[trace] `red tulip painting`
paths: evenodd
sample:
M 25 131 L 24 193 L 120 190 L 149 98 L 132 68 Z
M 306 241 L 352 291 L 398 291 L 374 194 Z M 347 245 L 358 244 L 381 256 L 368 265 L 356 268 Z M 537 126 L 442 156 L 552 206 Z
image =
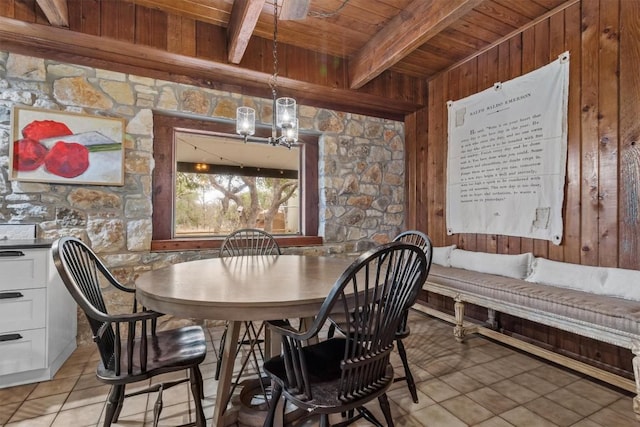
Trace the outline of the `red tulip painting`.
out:
M 10 176 L 11 180 L 77 184 L 110 185 L 123 185 L 124 181 L 124 120 L 72 113 L 21 107 L 14 107 L 12 125 L 13 144 L 10 145 Z

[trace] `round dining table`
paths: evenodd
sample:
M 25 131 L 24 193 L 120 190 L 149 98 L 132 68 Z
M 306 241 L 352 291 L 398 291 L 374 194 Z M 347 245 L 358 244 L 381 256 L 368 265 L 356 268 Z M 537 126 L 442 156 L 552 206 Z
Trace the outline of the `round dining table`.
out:
M 229 402 L 235 358 L 241 325 L 245 321 L 260 321 L 292 318 L 313 318 L 336 281 L 352 262 L 354 258 L 342 257 L 287 255 L 251 256 L 215 258 L 180 263 L 143 273 L 136 281 L 136 296 L 139 302 L 149 309 L 183 318 L 230 320 L 222 356 L 222 362 L 213 417 L 213 425 L 220 427 L 228 425 L 234 421 L 225 416 L 227 405 L 220 402 Z M 280 348 L 272 345 L 272 352 Z

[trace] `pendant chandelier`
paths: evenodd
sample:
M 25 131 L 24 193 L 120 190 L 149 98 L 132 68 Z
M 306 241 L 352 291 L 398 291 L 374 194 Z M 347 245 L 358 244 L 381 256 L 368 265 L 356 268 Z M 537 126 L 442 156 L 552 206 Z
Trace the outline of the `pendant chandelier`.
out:
M 273 106 L 272 133 L 271 137 L 267 138 L 267 142 L 272 145 L 282 145 L 290 148 L 298 140 L 298 121 L 296 113 L 296 103 L 295 99 L 288 97 L 277 98 L 278 57 L 277 48 L 278 22 L 278 0 L 274 0 L 274 22 L 273 45 L 273 73 L 270 79 L 269 84 L 272 94 Z M 243 106 L 237 108 L 236 115 L 236 132 L 243 137 L 246 143 L 255 132 L 255 109 L 249 107 Z M 263 138 L 254 138 L 257 140 Z

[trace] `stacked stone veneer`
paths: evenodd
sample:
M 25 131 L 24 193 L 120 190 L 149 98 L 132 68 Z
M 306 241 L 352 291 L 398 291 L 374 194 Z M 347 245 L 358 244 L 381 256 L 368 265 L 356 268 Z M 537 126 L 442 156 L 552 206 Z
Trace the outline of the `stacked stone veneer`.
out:
M 152 229 L 153 111 L 184 113 L 196 116 L 234 119 L 237 105 L 250 105 L 256 108 L 258 117 L 266 124 L 271 121 L 271 101 L 142 77 L 14 54 L 0 51 L 0 223 L 38 223 L 40 237 L 52 239 L 65 235 L 74 235 L 89 243 L 122 282 L 131 283 L 140 272 L 172 263 L 215 256 L 217 251 L 150 252 Z M 361 251 L 375 244 L 388 241 L 402 229 L 404 221 L 404 123 L 329 110 L 299 106 L 300 130 L 320 132 L 319 186 L 320 190 L 320 232 L 326 245 L 321 248 L 295 249 L 309 253 Z M 11 137 L 11 110 L 14 105 L 19 105 L 126 119 L 125 162 L 125 183 L 123 187 L 67 185 L 10 181 L 8 171 Z

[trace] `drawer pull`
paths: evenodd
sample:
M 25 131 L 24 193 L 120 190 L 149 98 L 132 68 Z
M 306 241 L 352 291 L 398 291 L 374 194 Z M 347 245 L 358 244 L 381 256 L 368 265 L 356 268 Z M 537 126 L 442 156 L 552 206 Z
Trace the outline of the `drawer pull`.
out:
M 10 334 L 0 335 L 0 342 L 11 341 L 18 340 L 23 338 L 20 334 L 16 333 L 12 333 L 14 334 Z
M 0 251 L 0 257 L 14 257 L 25 256 L 25 253 L 19 250 L 7 250 L 5 251 Z
M 0 293 L 0 300 L 3 299 L 9 299 L 22 298 L 24 295 L 20 292 L 6 292 L 4 293 Z

